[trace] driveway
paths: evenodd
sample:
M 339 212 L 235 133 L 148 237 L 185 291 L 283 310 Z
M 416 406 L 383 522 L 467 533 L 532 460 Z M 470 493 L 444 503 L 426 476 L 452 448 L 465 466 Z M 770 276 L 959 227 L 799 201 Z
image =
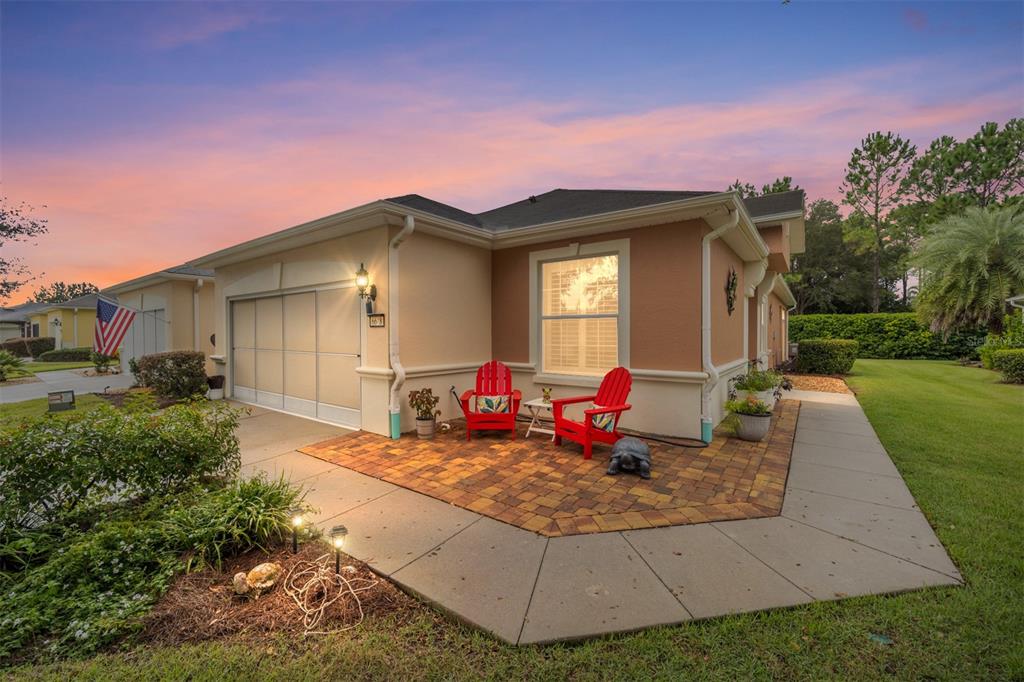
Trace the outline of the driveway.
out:
M 35 375 L 41 381 L 0 387 L 0 403 L 10 403 L 46 397 L 48 392 L 67 390 L 74 390 L 76 394 L 101 393 L 106 389 L 129 388 L 134 382 L 133 376 L 129 373 L 92 377 L 85 377 L 72 370 L 58 370 L 60 371 L 41 372 Z
M 320 509 L 313 520 L 322 530 L 342 521 L 349 529 L 346 552 L 426 601 L 512 644 L 530 644 L 583 638 L 724 615 L 851 597 L 961 584 L 961 576 L 924 517 L 853 396 L 797 391 L 787 396 L 801 401 L 789 475 L 781 514 L 775 517 L 548 538 L 299 452 L 298 448 L 346 432 L 336 427 L 255 407 L 240 423 L 243 475 L 284 476 L 307 489 L 307 501 Z

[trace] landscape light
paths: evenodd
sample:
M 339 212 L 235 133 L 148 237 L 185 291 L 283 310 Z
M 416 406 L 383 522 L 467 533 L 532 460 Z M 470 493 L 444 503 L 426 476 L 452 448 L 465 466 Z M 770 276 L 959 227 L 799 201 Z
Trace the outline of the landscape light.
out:
M 336 574 L 340 573 L 340 552 L 344 545 L 348 533 L 347 528 L 343 525 L 337 525 L 331 529 L 330 534 L 335 551 L 335 570 Z
M 294 555 L 298 550 L 298 531 L 304 522 L 301 509 L 296 508 L 291 511 L 292 515 L 292 549 Z

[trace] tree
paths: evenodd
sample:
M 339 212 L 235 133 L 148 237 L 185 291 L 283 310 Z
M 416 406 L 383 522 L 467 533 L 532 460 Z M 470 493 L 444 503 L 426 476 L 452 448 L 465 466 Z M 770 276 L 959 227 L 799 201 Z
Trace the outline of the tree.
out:
M 749 183 L 743 183 L 738 179 L 728 187 L 726 191 L 738 191 L 743 198 L 751 198 L 768 194 L 802 189 L 797 185 L 793 185 L 792 177 L 788 176 L 775 179 L 772 183 L 763 185 L 759 192 L 754 185 Z
M 97 286 L 88 282 L 67 283 L 58 281 L 46 286 L 39 287 L 33 294 L 31 301 L 39 303 L 62 303 L 77 297 L 92 293 L 97 293 L 99 290 Z
M 33 208 L 23 202 L 13 206 L 6 197 L 0 197 L 0 254 L 7 243 L 11 243 L 28 241 L 47 232 L 47 219 L 32 217 Z M 0 302 L 6 301 L 15 291 L 29 280 L 24 278 L 30 273 L 21 258 L 0 256 Z
M 866 218 L 871 232 L 868 249 L 872 257 L 873 274 L 871 305 L 872 312 L 879 312 L 882 296 L 882 264 L 888 239 L 886 218 L 892 209 L 899 206 L 908 191 L 908 178 L 916 153 L 916 147 L 893 132 L 876 132 L 867 136 L 852 153 L 840 191 L 844 193 L 844 203 Z
M 926 275 L 917 302 L 918 311 L 934 330 L 946 332 L 960 328 L 983 326 L 994 332 L 1002 332 L 1003 317 L 1008 309 L 1007 298 L 1024 291 L 1024 216 L 1012 207 L 985 208 L 969 207 L 963 215 L 950 216 L 936 224 L 917 250 L 914 261 Z

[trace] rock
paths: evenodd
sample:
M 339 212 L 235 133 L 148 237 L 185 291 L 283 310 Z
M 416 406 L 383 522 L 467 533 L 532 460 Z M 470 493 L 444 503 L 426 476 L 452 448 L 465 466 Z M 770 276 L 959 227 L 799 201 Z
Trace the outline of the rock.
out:
M 233 587 L 236 594 L 243 595 L 248 593 L 250 589 L 246 579 L 248 575 L 243 571 L 235 574 L 233 578 Z
M 275 562 L 267 562 L 258 565 L 248 572 L 246 576 L 246 583 L 250 589 L 260 591 L 266 590 L 273 586 L 281 576 L 283 569 L 281 565 Z

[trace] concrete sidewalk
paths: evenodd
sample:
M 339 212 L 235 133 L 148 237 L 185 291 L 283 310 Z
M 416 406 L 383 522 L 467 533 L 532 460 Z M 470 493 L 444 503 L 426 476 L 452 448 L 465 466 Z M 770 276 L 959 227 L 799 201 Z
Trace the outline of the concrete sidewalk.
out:
M 424 599 L 509 643 L 528 644 L 580 638 L 722 615 L 860 595 L 898 592 L 930 586 L 961 584 L 961 576 L 936 537 L 852 395 L 795 391 L 786 396 L 802 400 L 783 512 L 777 517 L 574 536 L 547 538 L 300 453 L 294 449 L 344 432 L 335 427 L 254 407 L 240 423 L 244 476 L 262 471 L 285 476 L 308 489 L 307 500 L 321 510 L 315 521 L 322 529 L 343 521 L 351 533 L 345 551 Z
M 46 397 L 48 392 L 64 390 L 74 390 L 77 395 L 88 393 L 101 393 L 107 388 L 128 388 L 135 382 L 131 373 L 114 374 L 103 376 L 85 377 L 72 370 L 59 370 L 57 371 L 41 372 L 35 375 L 41 381 L 0 387 L 0 403 L 11 403 Z

